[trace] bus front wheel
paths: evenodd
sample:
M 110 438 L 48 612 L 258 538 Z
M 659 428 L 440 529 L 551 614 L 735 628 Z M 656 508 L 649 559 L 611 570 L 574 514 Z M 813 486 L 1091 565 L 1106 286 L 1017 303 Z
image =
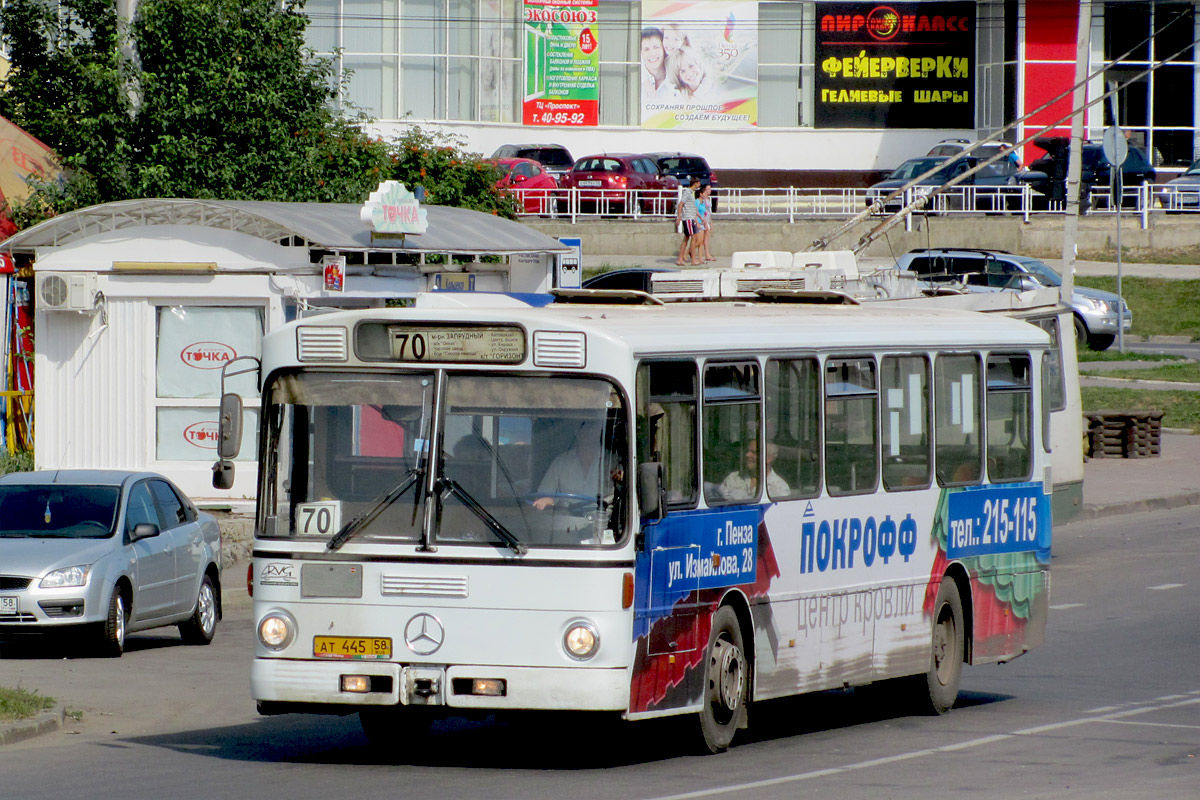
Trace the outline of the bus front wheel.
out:
M 920 699 L 921 711 L 939 715 L 948 712 L 957 698 L 961 679 L 965 652 L 965 631 L 961 598 L 956 582 L 948 575 L 942 578 L 935 604 L 930 663 L 925 679 L 927 695 L 923 694 Z
M 705 666 L 703 706 L 700 712 L 700 727 L 704 745 L 709 753 L 719 753 L 728 748 L 738 728 L 745 726 L 749 671 L 741 629 L 737 615 L 730 606 L 722 606 L 713 616 Z

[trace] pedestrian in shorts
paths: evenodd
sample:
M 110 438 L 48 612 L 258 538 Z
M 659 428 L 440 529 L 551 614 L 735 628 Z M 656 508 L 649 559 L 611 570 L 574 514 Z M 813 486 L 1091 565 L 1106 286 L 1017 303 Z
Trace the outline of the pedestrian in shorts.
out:
M 700 242 L 701 226 L 697 196 L 701 182 L 698 177 L 693 177 L 687 187 L 681 187 L 676 206 L 676 218 L 677 228 L 684 237 L 681 243 L 676 264 L 682 266 L 689 262 L 694 265 L 702 264 L 700 251 L 697 246 Z

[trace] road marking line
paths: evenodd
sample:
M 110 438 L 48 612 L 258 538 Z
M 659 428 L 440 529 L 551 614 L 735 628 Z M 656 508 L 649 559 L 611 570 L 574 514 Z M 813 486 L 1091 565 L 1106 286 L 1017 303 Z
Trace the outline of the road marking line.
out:
M 1098 720 L 1107 724 L 1158 727 L 1194 729 L 1200 729 L 1200 725 L 1173 724 L 1169 723 L 1157 723 L 1110 719 Z
M 1169 583 L 1160 585 L 1148 587 L 1148 590 L 1155 591 L 1161 591 L 1185 587 L 1185 584 L 1177 583 Z
M 1064 604 L 1049 605 L 1050 610 L 1063 610 L 1075 608 L 1085 607 L 1086 604 L 1080 603 L 1068 603 Z
M 827 777 L 933 755 L 970 749 L 1018 737 L 1035 735 L 1096 722 L 1107 722 L 1151 712 L 1200 703 L 1200 697 L 1188 697 L 1180 701 L 1150 705 L 1142 705 L 1101 716 L 1084 717 L 968 740 L 960 743 L 908 752 L 850 764 L 808 772 L 678 794 L 659 796 L 649 800 L 688 800 L 794 783 L 823 777 Z M 1188 695 L 1196 695 L 1200 692 L 1193 690 Z

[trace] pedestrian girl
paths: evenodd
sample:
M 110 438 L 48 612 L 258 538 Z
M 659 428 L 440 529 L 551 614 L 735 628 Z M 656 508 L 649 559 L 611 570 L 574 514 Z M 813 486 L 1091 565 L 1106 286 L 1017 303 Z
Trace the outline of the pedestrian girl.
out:
M 709 262 L 717 260 L 711 254 L 709 243 L 712 226 L 711 184 L 703 186 L 697 199 L 697 203 L 700 222 L 700 232 L 698 233 L 699 245 L 698 249 L 704 261 Z

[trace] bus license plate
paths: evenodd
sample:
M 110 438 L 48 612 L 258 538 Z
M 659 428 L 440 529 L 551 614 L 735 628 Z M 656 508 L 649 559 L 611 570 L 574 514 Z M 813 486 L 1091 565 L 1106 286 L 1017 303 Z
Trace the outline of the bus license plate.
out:
M 313 652 L 314 657 L 321 658 L 348 659 L 387 659 L 391 657 L 392 649 L 392 642 L 391 638 L 362 637 L 318 636 L 314 637 Z
M 0 615 L 7 616 L 17 615 L 19 613 L 18 598 L 14 596 L 0 596 Z

